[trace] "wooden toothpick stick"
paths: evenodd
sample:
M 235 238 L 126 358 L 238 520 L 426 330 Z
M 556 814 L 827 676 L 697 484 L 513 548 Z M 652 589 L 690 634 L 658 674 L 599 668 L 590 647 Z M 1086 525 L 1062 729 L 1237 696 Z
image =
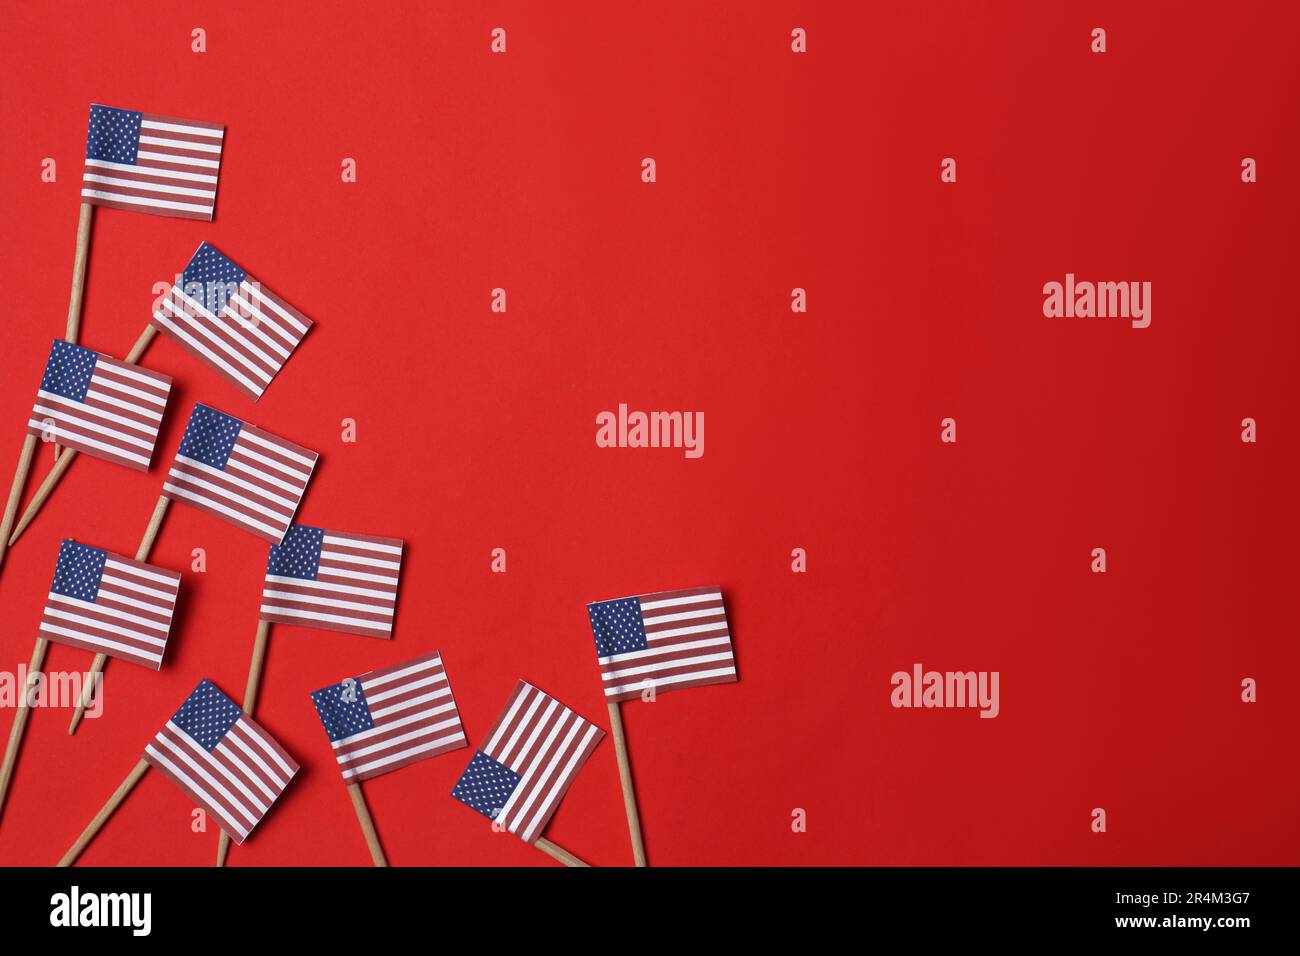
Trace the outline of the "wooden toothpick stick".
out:
M 69 735 L 75 733 L 84 713 L 99 685 L 99 677 L 106 663 L 107 656 L 101 653 L 96 654 L 80 699 L 75 709 L 68 731 Z M 167 510 L 169 499 L 163 495 L 160 496 L 135 556 L 136 561 L 145 561 L 148 557 Z
M 21 498 L 36 447 L 37 435 L 26 434 L 3 517 L 0 521 L 0 565 L 2 565 L 10 534 Z
M 359 783 L 349 783 L 347 788 L 375 867 L 387 867 L 388 864 L 367 806 L 363 792 Z
M 620 701 L 609 701 L 608 707 L 611 729 L 625 806 L 635 866 L 640 867 L 647 867 L 639 820 L 639 812 L 630 767 L 621 716 Z
M 569 867 L 589 867 L 589 865 L 568 851 L 543 838 L 538 837 L 533 845 L 547 855 Z
M 2 764 L 0 764 L 0 813 L 3 812 L 6 797 L 23 737 L 31 706 L 30 695 L 35 676 L 40 672 L 48 646 L 48 640 L 39 637 L 36 642 L 22 693 L 18 705 Z
M 84 283 L 94 205 L 83 202 L 80 207 L 72 283 L 66 329 L 65 340 L 74 343 L 78 341 L 80 317 L 84 290 Z M 55 458 L 56 462 L 64 449 L 55 444 Z
M 242 707 L 245 714 L 252 715 L 254 709 L 270 631 L 270 622 L 259 620 Z M 219 833 L 219 840 L 216 867 L 224 866 L 231 841 L 229 834 L 222 828 Z
M 75 449 L 64 448 L 58 456 L 55 464 L 41 484 L 11 534 L 6 534 L 7 544 L 11 546 L 36 516 L 78 454 Z M 125 360 L 126 364 L 136 364 L 156 334 L 156 329 L 151 325 L 146 327 Z
M 141 759 L 78 838 L 73 845 L 58 862 L 58 867 L 68 867 L 73 863 L 115 811 L 149 767 L 148 761 Z

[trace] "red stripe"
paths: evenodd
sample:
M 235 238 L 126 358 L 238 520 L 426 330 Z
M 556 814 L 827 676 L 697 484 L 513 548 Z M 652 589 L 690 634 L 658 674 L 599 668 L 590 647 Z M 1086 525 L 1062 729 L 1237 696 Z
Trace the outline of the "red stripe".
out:
M 83 168 L 83 186 L 90 189 L 113 190 L 115 185 L 91 180 L 85 177 L 94 176 L 126 180 L 132 183 L 139 183 L 141 188 L 151 185 L 178 187 L 201 190 L 214 194 L 218 183 L 197 178 L 199 175 L 216 177 L 216 169 L 206 169 L 200 173 L 195 173 L 195 167 L 186 167 L 180 172 L 193 174 L 196 178 L 180 178 L 152 174 L 139 167 L 125 169 L 88 165 Z M 195 201 L 200 201 L 202 197 L 193 197 Z M 160 168 L 157 163 L 152 168 Z
M 205 221 L 212 221 L 213 215 L 211 208 L 205 211 L 180 210 L 146 204 L 129 203 L 98 197 L 83 196 L 79 197 L 82 203 L 110 208 L 138 212 L 144 212 L 171 218 L 176 218 Z
M 311 603 L 310 599 L 320 597 L 327 597 L 365 604 L 371 607 L 388 608 L 395 608 L 395 599 L 364 596 L 326 589 L 322 590 L 294 584 L 288 584 L 267 580 L 265 584 L 265 589 L 283 592 L 302 597 Z M 284 600 L 282 597 L 274 600 Z
M 195 127 L 212 130 L 221 134 L 224 130 L 224 125 L 212 122 L 166 116 L 144 112 L 141 112 L 142 121 L 174 125 Z M 213 139 L 220 141 L 221 136 L 214 136 Z
M 228 501 L 236 505 L 251 518 L 274 524 L 274 518 L 270 518 L 253 510 L 250 505 L 260 505 L 286 520 L 290 519 L 296 508 L 285 505 L 266 496 L 237 485 L 218 472 L 208 472 L 177 458 L 173 463 L 169 478 L 219 502 Z M 258 479 L 241 473 L 240 480 L 257 488 L 291 499 L 291 494 Z M 218 488 L 216 492 L 196 487 L 190 479 L 200 480 Z
M 289 523 L 283 520 L 277 521 L 259 515 L 256 519 L 276 530 L 273 534 L 250 523 L 247 512 L 239 512 L 244 518 L 219 511 L 210 502 L 217 500 L 203 491 L 195 488 L 195 493 L 204 496 L 198 500 L 180 497 L 165 489 L 161 492 L 171 500 L 175 500 L 196 508 L 215 517 L 233 524 L 264 540 L 277 544 L 282 542 Z M 185 482 L 173 482 L 188 486 Z
M 136 425 L 127 425 L 113 421 L 97 413 L 89 402 L 81 403 L 55 396 L 51 392 L 51 397 L 40 397 L 37 402 L 69 416 L 84 419 L 89 425 L 77 425 L 69 421 L 68 428 L 77 428 L 88 433 L 88 437 L 98 437 L 118 448 L 150 457 L 157 433 L 156 427 L 147 430 Z M 113 429 L 146 442 L 151 447 L 141 448 L 106 434 L 98 429 Z
M 65 432 L 60 432 L 56 435 L 58 443 L 65 447 L 73 449 L 93 457 L 113 462 L 141 472 L 148 471 L 149 463 L 129 459 L 121 455 L 88 445 Z M 34 427 L 29 424 L 27 430 L 28 434 L 35 435 L 44 439 L 44 429 Z M 56 432 L 58 427 L 56 419 Z
M 280 452 L 258 445 L 253 446 L 258 453 L 279 463 L 289 470 L 301 473 L 305 469 L 310 471 L 318 457 L 315 452 L 280 438 L 245 422 L 241 432 L 246 431 L 278 448 Z M 308 460 L 312 464 L 304 465 L 284 455 L 285 450 Z

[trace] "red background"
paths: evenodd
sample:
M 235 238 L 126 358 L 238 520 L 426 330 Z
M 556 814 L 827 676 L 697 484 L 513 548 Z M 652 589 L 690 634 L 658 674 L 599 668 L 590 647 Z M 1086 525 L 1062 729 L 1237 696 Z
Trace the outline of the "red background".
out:
M 369 858 L 307 693 L 342 678 L 440 648 L 475 746 L 520 675 L 607 727 L 584 605 L 589 600 L 716 582 L 727 595 L 741 680 L 623 708 L 651 864 L 1276 864 L 1300 862 L 1295 816 L 1297 437 L 1295 294 L 1297 24 L 1293 5 L 953 3 L 469 4 L 396 12 L 386 4 L 83 4 L 59 15 L 7 2 L 0 129 L 1 254 L 10 317 L 3 327 L 3 468 L 14 458 L 50 339 L 63 329 L 90 101 L 227 124 L 215 223 L 96 211 L 81 341 L 120 357 L 147 321 L 153 294 L 207 238 L 318 323 L 257 406 L 166 338 L 155 341 L 144 363 L 177 378 L 173 410 L 148 476 L 85 458 L 7 560 L 0 588 L 0 667 L 27 661 L 61 536 L 131 553 L 148 518 L 192 401 L 201 399 L 322 452 L 300 521 L 405 538 L 409 546 L 393 642 L 275 626 L 256 715 L 304 765 L 299 778 L 229 865 L 366 864 Z M 192 508 L 172 507 L 151 560 L 186 572 L 180 625 L 161 673 L 111 662 L 105 716 L 67 737 L 68 711 L 34 713 L 0 829 L 3 864 L 53 864 L 201 675 L 241 695 L 256 621 L 265 544 Z M 393 864 L 549 864 L 447 796 L 469 749 L 366 783 L 371 809 Z M 190 803 L 158 774 L 149 774 L 84 855 L 85 863 L 211 865 L 217 834 L 190 832 Z M 631 862 L 612 744 L 602 743 L 553 820 L 547 836 L 598 865 Z M 928 667 L 1001 671 L 1002 715 L 891 709 L 889 675 L 919 660 Z M 706 455 L 596 448 L 594 416 L 618 405 L 706 412 Z M 1083 279 L 1152 281 L 1153 324 L 1043 318 L 1041 286 L 1070 270 Z M 48 667 L 84 670 L 90 655 L 54 645 Z M 1109 573 L 1089 573 L 1091 548 L 1108 549 Z M 489 573 L 491 548 L 508 549 L 508 574 Z M 958 419 L 958 444 L 939 443 L 942 417 Z M 508 29 L 508 54 L 488 52 L 494 26 Z M 1089 52 L 1092 27 L 1108 29 L 1108 53 Z M 1240 182 L 1242 157 L 1258 159 L 1259 183 Z M 939 182 L 943 156 L 958 159 L 958 183 Z M 791 548 L 807 548 L 808 573 L 790 573 Z M 488 311 L 495 286 L 508 289 L 508 314 Z M 808 314 L 789 311 L 793 287 L 808 289 Z M 1244 416 L 1259 421 L 1258 444 L 1239 441 Z M 1245 676 L 1259 680 L 1259 703 L 1239 701 Z M 808 54 L 790 53 L 793 27 L 808 30 Z M 1108 833 L 1090 832 L 1091 808 L 1108 810 Z M 644 156 L 658 160 L 658 183 L 639 182 Z M 188 573 L 194 547 L 207 549 L 207 573 Z M 358 182 L 340 182 L 342 157 L 357 159 Z M 358 443 L 340 442 L 342 418 L 357 419 Z M 57 183 L 40 182 L 42 158 L 58 161 Z M 209 51 L 190 52 L 190 29 L 202 26 Z M 807 833 L 791 832 L 792 809 L 807 810 Z

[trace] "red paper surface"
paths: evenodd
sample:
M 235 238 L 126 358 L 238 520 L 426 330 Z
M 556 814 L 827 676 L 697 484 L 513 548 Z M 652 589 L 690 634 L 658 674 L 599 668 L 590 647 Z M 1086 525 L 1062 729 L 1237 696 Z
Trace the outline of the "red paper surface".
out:
M 82 459 L 5 564 L 0 586 L 0 667 L 27 661 L 61 536 L 130 553 L 148 520 L 192 401 L 204 401 L 323 453 L 298 519 L 407 541 L 394 641 L 275 626 L 256 716 L 304 768 L 231 866 L 370 862 L 309 691 L 439 648 L 473 747 L 520 676 L 607 728 L 585 603 L 622 595 L 718 582 L 725 591 L 741 680 L 623 706 L 648 854 L 655 864 L 1296 864 L 1296 359 L 1295 301 L 1297 18 L 1291 4 L 757 3 L 379 5 L 283 3 L 74 5 L 59 14 L 8 4 L 0 106 L 0 197 L 7 320 L 0 331 L 0 456 L 6 481 L 51 338 L 64 332 L 88 105 L 97 102 L 226 124 L 216 221 L 207 225 L 103 209 L 95 213 L 81 342 L 120 357 L 148 321 L 156 283 L 170 283 L 201 239 L 211 240 L 318 324 L 257 405 L 161 336 L 144 362 L 177 379 L 171 412 L 149 475 Z M 266 544 L 191 508 L 172 506 L 150 561 L 186 572 L 177 628 L 161 673 L 111 662 L 105 715 L 67 737 L 68 711 L 35 712 L 0 826 L 0 863 L 54 864 L 201 675 L 240 695 L 255 631 Z M 422 762 L 364 787 L 392 864 L 552 864 L 447 796 L 470 751 Z M 86 864 L 211 865 L 217 832 L 192 833 L 189 803 L 165 779 L 150 773 L 82 857 Z M 604 742 L 570 791 L 546 835 L 596 865 L 631 862 L 613 748 Z M 890 675 L 914 665 L 1001 673 L 1001 714 L 891 708 Z M 706 412 L 706 454 L 596 447 L 594 416 L 618 406 Z M 1044 318 L 1041 287 L 1070 271 L 1081 279 L 1153 282 L 1152 323 Z M 51 669 L 86 668 L 90 655 L 53 646 Z M 942 158 L 957 158 L 958 183 L 940 183 Z M 1108 573 L 1090 573 L 1092 548 L 1107 548 Z M 1259 182 L 1241 183 L 1242 157 L 1258 160 Z M 808 313 L 791 314 L 792 288 L 807 289 Z M 496 26 L 509 31 L 506 55 L 488 50 Z M 792 28 L 807 29 L 808 53 L 790 52 Z M 959 422 L 955 446 L 938 440 L 946 416 Z M 1239 440 L 1244 416 L 1258 421 L 1258 443 Z M 507 289 L 508 313 L 489 311 L 494 287 Z M 1107 29 L 1107 53 L 1089 52 L 1095 26 Z M 657 160 L 657 183 L 640 182 L 642 158 Z M 339 181 L 344 157 L 357 160 L 357 183 Z M 790 572 L 794 547 L 807 549 L 807 573 Z M 507 549 L 508 573 L 489 571 L 496 547 Z M 1258 681 L 1258 703 L 1240 701 L 1245 677 Z M 1106 834 L 1090 831 L 1094 807 L 1108 811 Z M 193 548 L 206 549 L 207 573 L 190 572 Z M 342 419 L 356 419 L 357 443 L 340 441 Z M 193 28 L 206 30 L 207 53 L 190 52 Z M 43 158 L 57 160 L 57 182 L 40 181 Z

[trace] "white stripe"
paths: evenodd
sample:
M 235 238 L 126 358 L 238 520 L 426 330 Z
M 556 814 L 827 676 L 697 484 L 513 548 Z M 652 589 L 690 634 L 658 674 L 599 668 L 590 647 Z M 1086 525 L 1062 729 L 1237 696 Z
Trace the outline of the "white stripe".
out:
M 647 642 L 653 645 L 657 642 L 662 642 L 671 638 L 693 634 L 700 634 L 718 632 L 727 633 L 727 624 L 724 620 L 708 624 L 679 627 L 647 634 Z
M 423 695 L 377 710 L 372 711 L 372 718 L 382 718 L 420 704 L 425 704 L 441 698 L 450 696 L 450 689 L 444 687 Z
M 151 661 L 156 665 L 161 665 L 162 653 L 155 653 L 148 650 L 131 646 L 104 638 L 90 635 L 77 631 L 63 628 L 47 623 L 42 623 L 38 631 L 51 634 L 57 634 L 99 647 L 104 648 L 106 653 L 113 650 L 133 655 Z
M 187 774 L 170 760 L 151 743 L 146 748 L 146 752 L 153 757 L 192 790 L 200 794 L 211 803 L 211 798 L 204 787 L 200 786 Z M 213 807 L 213 811 L 218 816 L 220 824 L 228 824 L 236 830 L 241 841 L 247 836 L 249 829 L 242 826 L 238 821 L 226 818 L 219 808 Z
M 227 460 L 225 473 L 229 474 L 233 470 L 271 484 L 296 497 L 301 495 L 311 473 L 290 472 L 270 459 L 250 450 L 246 444 L 241 445 L 238 439 Z M 256 467 L 236 460 L 234 452 L 250 457 L 263 467 Z M 280 475 L 287 475 L 296 480 L 296 483 L 284 479 L 273 473 L 272 469 Z M 270 492 L 263 492 L 269 496 L 274 497 Z
M 290 352 L 264 331 L 262 326 L 267 325 L 276 328 L 262 313 L 251 307 L 236 295 L 230 295 L 222 309 L 222 315 L 227 317 L 243 331 L 256 336 L 264 345 L 276 353 L 279 358 L 267 355 L 249 343 L 262 357 L 278 368 L 288 359 Z M 243 306 L 245 311 L 253 313 L 251 317 L 240 314 L 237 306 Z
M 263 386 L 249 379 L 195 338 L 188 332 L 189 320 L 185 317 L 181 318 L 187 324 L 183 327 L 177 324 L 161 310 L 154 313 L 154 318 L 168 330 L 179 338 L 192 349 L 209 359 L 228 375 L 236 379 L 256 395 L 260 396 L 264 390 Z
M 263 604 L 260 609 L 262 613 L 274 614 L 289 617 L 314 620 L 347 625 L 387 633 L 391 632 L 392 625 L 381 623 L 340 615 L 314 611 L 300 611 L 283 607 Z
M 439 676 L 442 676 L 440 656 L 436 656 L 430 660 L 404 668 L 376 678 L 371 678 L 361 682 L 362 689 L 369 695 L 372 688 L 377 688 L 394 681 L 398 681 L 417 673 L 435 668 L 439 669 Z
M 667 648 L 659 648 L 651 647 L 644 650 L 625 652 L 603 657 L 598 657 L 598 662 L 601 666 L 612 663 L 623 663 L 664 653 Z M 719 637 L 673 645 L 672 650 L 689 650 L 713 646 L 730 645 L 729 635 L 723 635 Z
M 137 154 L 137 166 L 146 165 L 141 163 L 142 160 L 148 160 L 152 162 L 164 162 L 179 165 L 213 169 L 219 169 L 219 160 L 211 160 L 199 158 L 178 156 L 170 154 L 139 150 Z
M 210 183 L 214 185 L 218 182 L 218 176 L 195 172 L 185 172 L 150 168 L 147 175 L 195 183 Z M 87 158 L 85 166 L 104 169 L 109 171 L 140 172 L 140 167 L 130 164 L 121 164 L 109 161 L 97 160 Z M 151 184 L 140 184 L 146 186 Z
M 250 516 L 227 507 L 202 494 L 197 494 L 179 487 L 169 481 L 164 484 L 164 490 L 182 499 L 201 503 L 215 511 L 258 529 L 278 538 L 282 538 L 288 523 L 274 526 L 268 525 Z
M 445 679 L 445 674 L 439 672 L 416 678 L 409 678 L 397 684 L 390 686 L 383 690 L 374 689 L 366 683 L 362 683 L 363 691 L 369 704 L 376 704 L 402 695 L 423 687 L 428 687 Z M 444 696 L 450 693 L 449 688 L 444 688 L 429 697 L 420 698 L 424 700 L 439 696 Z M 411 705 L 414 701 L 408 701 L 400 706 L 404 708 Z
M 177 133 L 209 137 L 222 140 L 224 136 L 224 128 L 214 128 L 203 126 L 197 126 L 180 123 L 170 123 L 148 119 L 142 119 L 141 124 L 142 128 Z
M 73 441 L 91 448 L 95 448 L 141 464 L 147 467 L 150 461 L 150 457 L 143 456 L 119 447 L 99 441 L 69 428 L 61 421 L 55 421 L 55 439 L 69 445 Z M 28 426 L 43 433 L 48 423 L 42 420 L 29 419 Z
M 324 607 L 373 613 L 391 617 L 394 613 L 394 606 L 382 607 L 335 599 L 296 594 L 279 591 L 263 590 L 263 600 L 274 598 L 286 601 L 307 603 Z
M 696 619 L 704 617 L 717 616 L 724 613 L 721 608 L 710 608 L 649 616 L 642 616 L 647 626 L 654 624 L 667 623 L 678 621 Z
M 649 602 L 639 601 L 642 611 L 651 610 L 667 607 L 673 607 L 688 604 L 719 601 L 722 596 L 720 592 L 715 591 L 704 594 L 692 595 L 663 599 Z
M 361 549 L 378 551 L 382 553 L 396 555 L 400 558 L 403 549 L 401 544 L 396 545 L 345 538 L 335 535 L 325 534 L 323 539 L 324 544 L 345 547 L 353 547 Z
M 395 602 L 395 594 L 368 588 L 337 584 L 326 584 L 311 580 L 292 577 L 272 575 L 267 574 L 266 579 L 267 584 L 295 585 L 328 592 L 336 591 L 343 593 L 382 598 Z M 310 600 L 310 595 L 303 598 Z
M 148 136 L 141 134 L 138 139 L 139 143 L 154 146 L 160 146 L 211 153 L 220 154 L 223 146 L 219 143 L 215 144 L 199 143 L 162 137 Z
M 334 550 L 322 549 L 322 560 L 334 560 L 347 563 L 364 565 L 371 567 L 392 569 L 396 571 L 400 569 L 400 561 L 398 561 L 345 554 Z M 396 581 L 396 576 L 392 575 L 391 579 Z
M 231 730 L 214 749 L 213 753 L 219 753 L 236 764 L 241 772 L 251 779 L 258 792 L 254 792 L 226 768 L 218 766 L 226 777 L 256 806 L 260 813 L 264 814 L 276 797 L 276 793 L 270 789 L 266 785 L 250 768 L 249 762 L 227 744 L 232 743 L 247 753 L 248 747 Z
M 729 650 L 722 653 L 698 655 L 687 658 L 680 658 L 603 672 L 602 679 L 607 682 L 615 679 L 650 673 L 657 671 L 734 659 L 734 653 Z
M 119 361 L 106 356 L 101 355 L 97 362 L 97 368 L 110 370 L 117 375 L 169 392 L 170 388 L 170 382 L 145 373 L 137 367 Z M 165 398 L 158 398 L 151 392 L 146 395 L 151 402 L 165 402 Z
M 215 190 L 209 189 L 199 189 L 168 184 L 150 183 L 104 176 L 87 172 L 83 174 L 84 181 L 102 184 L 106 186 L 118 186 L 166 193 L 170 195 L 176 195 L 206 198 L 215 197 Z
M 212 211 L 213 204 L 201 205 L 158 199 L 145 199 L 111 192 L 82 188 L 81 195 L 86 198 L 96 198 L 110 200 L 138 206 L 171 209 L 206 213 Z
M 614 686 L 605 685 L 605 697 L 615 696 L 633 689 L 640 690 L 648 682 L 655 687 L 716 676 L 722 676 L 737 673 L 734 666 L 701 672 L 696 672 L 661 678 L 648 678 L 637 682 Z

